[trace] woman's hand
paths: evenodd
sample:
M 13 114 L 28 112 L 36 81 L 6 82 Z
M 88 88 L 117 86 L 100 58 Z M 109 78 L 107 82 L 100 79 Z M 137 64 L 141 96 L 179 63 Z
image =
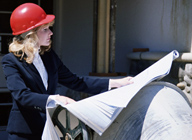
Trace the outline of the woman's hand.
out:
M 76 101 L 70 98 L 65 96 L 55 95 L 55 100 L 65 105 L 68 104 L 76 102 Z
M 129 76 L 124 78 L 118 79 L 110 79 L 109 84 L 111 85 L 108 85 L 112 88 L 117 88 L 130 84 L 134 83 L 133 82 L 131 79 L 133 78 Z

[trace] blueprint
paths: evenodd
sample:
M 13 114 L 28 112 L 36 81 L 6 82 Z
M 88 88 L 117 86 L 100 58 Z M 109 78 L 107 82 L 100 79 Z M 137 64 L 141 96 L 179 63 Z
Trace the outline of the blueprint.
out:
M 132 84 L 105 92 L 99 94 L 82 100 L 76 102 L 71 104 L 64 105 L 55 101 L 54 98 L 50 98 L 47 102 L 46 110 L 47 118 L 44 130 L 42 137 L 43 140 L 55 140 L 60 139 L 55 129 L 51 119 L 50 116 L 49 110 L 52 109 L 51 110 L 55 109 L 58 105 L 60 105 L 65 108 L 80 120 L 90 127 L 91 128 L 100 135 L 107 129 L 122 110 L 122 109 L 126 107 L 133 97 L 137 94 L 140 89 L 149 83 L 155 80 L 160 79 L 169 74 L 172 64 L 173 60 L 174 60 L 179 57 L 179 53 L 175 50 L 174 50 L 162 58 L 139 74 L 132 78 L 133 82 L 133 84 Z

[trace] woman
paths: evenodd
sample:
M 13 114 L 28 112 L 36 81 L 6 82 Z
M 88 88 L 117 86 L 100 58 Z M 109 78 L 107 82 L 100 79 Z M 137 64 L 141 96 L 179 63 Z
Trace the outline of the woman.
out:
M 131 77 L 127 77 L 122 79 L 102 79 L 80 78 L 72 73 L 62 62 L 51 48 L 51 37 L 53 34 L 49 27 L 53 25 L 55 16 L 53 15 L 47 15 L 42 8 L 35 4 L 31 3 L 25 3 L 16 8 L 11 15 L 10 22 L 14 37 L 12 42 L 9 46 L 9 54 L 5 55 L 2 60 L 2 64 L 6 80 L 7 80 L 7 86 L 10 91 L 13 98 L 13 105 L 10 114 L 7 129 L 9 136 L 9 140 L 40 140 L 46 118 L 45 112 L 47 99 L 53 95 L 55 99 L 66 104 L 76 102 L 72 99 L 61 95 L 55 95 L 57 84 L 59 83 L 69 88 L 77 91 L 86 92 L 94 95 L 108 90 L 109 89 L 115 87 L 120 87 L 131 83 Z

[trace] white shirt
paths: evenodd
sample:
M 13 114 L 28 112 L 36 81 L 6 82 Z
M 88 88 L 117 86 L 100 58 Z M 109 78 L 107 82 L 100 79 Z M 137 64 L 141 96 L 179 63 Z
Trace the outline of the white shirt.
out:
M 34 65 L 38 71 L 40 75 L 46 90 L 47 90 L 48 86 L 48 75 L 42 60 L 40 56 L 38 50 L 35 54 L 35 56 L 33 62 Z

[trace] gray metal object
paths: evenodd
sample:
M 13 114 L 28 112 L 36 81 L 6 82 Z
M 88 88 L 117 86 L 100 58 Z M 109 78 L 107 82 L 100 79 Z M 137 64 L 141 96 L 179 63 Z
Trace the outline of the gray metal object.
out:
M 86 127 L 84 123 L 78 120 L 78 124 L 77 126 L 73 128 L 71 123 L 73 123 L 73 117 L 72 119 L 69 111 L 68 111 L 64 108 L 60 106 L 58 106 L 54 112 L 52 116 L 52 121 L 54 125 L 54 126 L 58 127 L 58 128 L 62 134 L 61 140 L 90 140 L 91 138 L 91 137 L 87 128 Z M 65 111 L 65 116 L 62 115 L 62 119 L 66 121 L 65 125 L 64 123 L 63 125 L 62 120 L 59 119 L 59 114 L 60 116 L 61 111 Z
M 94 133 L 94 140 L 183 140 L 192 140 L 192 110 L 188 101 L 183 92 L 179 88 L 172 84 L 165 82 L 153 82 L 148 85 L 142 88 L 123 111 L 119 115 L 110 127 L 104 132 L 102 136 L 97 135 L 99 134 Z

